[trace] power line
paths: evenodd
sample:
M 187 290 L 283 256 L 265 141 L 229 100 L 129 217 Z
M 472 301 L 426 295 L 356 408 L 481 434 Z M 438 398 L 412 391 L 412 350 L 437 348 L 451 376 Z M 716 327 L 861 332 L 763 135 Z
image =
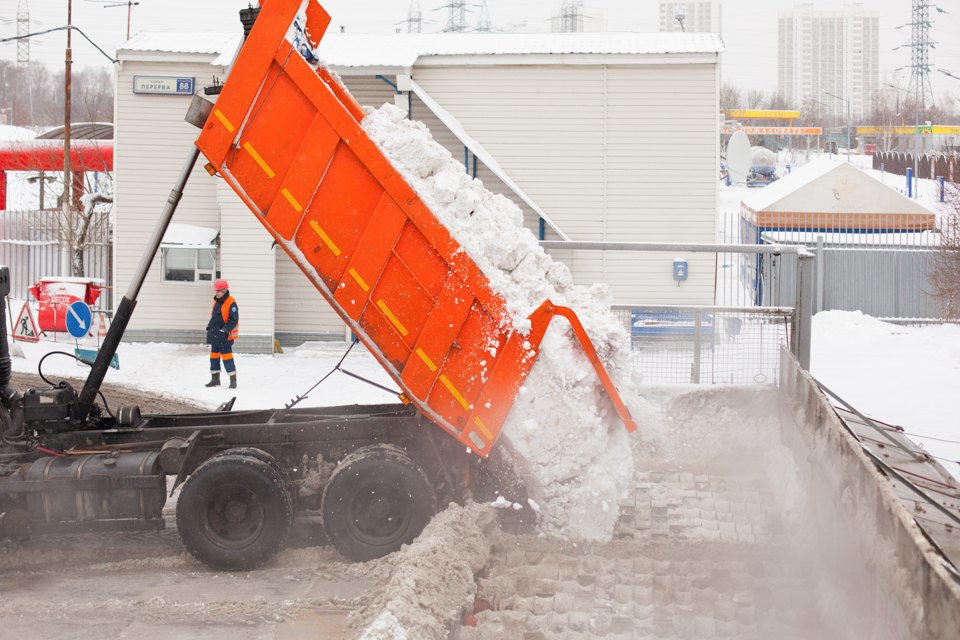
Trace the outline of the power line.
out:
M 113 58 L 85 34 L 81 29 L 74 25 L 69 26 L 64 26 L 56 27 L 42 31 L 36 32 L 4 38 L 0 38 L 0 44 L 12 41 L 18 41 L 25 39 L 58 31 L 70 29 L 77 32 L 112 63 L 118 63 L 119 61 Z

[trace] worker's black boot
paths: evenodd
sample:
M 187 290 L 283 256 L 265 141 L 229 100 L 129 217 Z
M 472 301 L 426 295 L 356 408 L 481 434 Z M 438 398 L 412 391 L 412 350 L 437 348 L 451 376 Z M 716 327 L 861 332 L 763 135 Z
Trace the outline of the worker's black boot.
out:
M 229 386 L 230 389 L 236 389 L 237 387 L 237 377 L 236 373 L 231 373 L 229 376 L 230 379 Z
M 204 386 L 211 387 L 220 386 L 220 372 L 211 372 L 211 380 Z

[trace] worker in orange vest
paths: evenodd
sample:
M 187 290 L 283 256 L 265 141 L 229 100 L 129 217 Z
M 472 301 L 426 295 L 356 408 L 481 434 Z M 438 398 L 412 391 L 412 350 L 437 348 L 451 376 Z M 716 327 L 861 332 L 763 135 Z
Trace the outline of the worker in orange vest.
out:
M 232 351 L 233 343 L 238 335 L 238 307 L 235 299 L 230 295 L 227 281 L 223 279 L 217 279 L 214 284 L 214 303 L 210 319 L 207 325 L 207 342 L 211 347 L 210 357 L 211 379 L 205 386 L 210 387 L 220 386 L 220 361 L 223 360 L 223 365 L 230 378 L 229 388 L 233 389 L 237 387 L 236 374 L 236 368 Z

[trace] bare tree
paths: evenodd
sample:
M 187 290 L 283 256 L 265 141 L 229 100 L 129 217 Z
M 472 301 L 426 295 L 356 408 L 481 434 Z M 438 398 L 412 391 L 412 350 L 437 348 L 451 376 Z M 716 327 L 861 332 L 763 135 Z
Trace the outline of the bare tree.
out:
M 741 107 L 742 96 L 740 90 L 732 84 L 725 83 L 720 86 L 719 98 L 720 110 L 723 112 Z
M 756 109 L 761 108 L 765 101 L 765 96 L 763 90 L 751 89 L 746 93 L 746 107 L 750 109 Z
M 960 185 L 948 182 L 945 188 L 946 211 L 940 218 L 941 241 L 935 261 L 931 279 L 935 295 L 940 299 L 942 306 L 942 315 L 944 320 L 960 320 Z

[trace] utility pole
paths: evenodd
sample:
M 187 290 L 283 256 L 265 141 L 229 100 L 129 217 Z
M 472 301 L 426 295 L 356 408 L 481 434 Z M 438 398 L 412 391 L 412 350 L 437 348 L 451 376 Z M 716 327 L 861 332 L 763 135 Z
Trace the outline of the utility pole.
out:
M 583 32 L 584 15 L 581 11 L 583 0 L 563 0 L 561 11 L 559 18 L 561 32 Z
M 930 38 L 931 23 L 930 16 L 931 7 L 941 14 L 945 11 L 928 0 L 912 0 L 912 16 L 910 24 L 911 30 L 911 42 L 909 46 L 911 50 L 911 74 L 908 93 L 913 93 L 915 104 L 915 133 L 914 173 L 915 187 L 913 191 L 915 198 L 918 191 L 919 179 L 919 167 L 921 119 L 926 113 L 928 107 L 934 104 L 930 75 L 929 52 L 935 43 Z
M 13 112 L 10 124 L 20 125 L 31 124 L 28 120 L 32 115 L 32 90 L 29 80 L 30 46 L 30 40 L 27 36 L 30 32 L 30 25 L 29 4 L 28 0 L 19 0 L 17 15 L 17 71 L 19 90 L 12 101 Z
M 487 1 L 488 0 L 482 0 L 476 30 L 478 32 L 491 32 L 492 26 Z
M 138 6 L 140 3 L 136 1 L 127 0 L 127 2 L 120 2 L 109 4 L 105 4 L 103 8 L 110 8 L 126 6 L 128 11 L 127 19 L 126 40 L 130 39 L 131 24 L 132 6 Z
M 442 31 L 445 32 L 466 32 L 466 15 L 467 11 L 466 6 L 466 0 L 448 0 L 449 3 L 439 8 L 447 8 L 449 12 L 447 24 Z
M 70 156 L 71 150 L 71 136 L 72 64 L 71 40 L 72 34 L 72 0 L 67 0 L 67 17 L 64 88 L 64 141 L 63 174 L 63 191 L 62 210 L 63 220 L 61 224 L 61 230 L 66 226 L 67 244 L 66 256 L 62 263 L 62 269 L 65 275 L 72 275 L 70 268 L 72 260 L 73 233 L 72 198 L 71 190 L 72 182 L 71 160 Z
M 850 137 L 851 121 L 850 100 L 828 92 L 823 92 L 827 95 L 843 101 L 847 104 L 846 133 L 847 159 L 848 165 L 850 162 L 850 158 L 851 150 L 850 152 L 851 141 Z
M 407 25 L 407 33 L 422 33 L 422 13 L 419 0 L 411 0 L 408 12 Z

